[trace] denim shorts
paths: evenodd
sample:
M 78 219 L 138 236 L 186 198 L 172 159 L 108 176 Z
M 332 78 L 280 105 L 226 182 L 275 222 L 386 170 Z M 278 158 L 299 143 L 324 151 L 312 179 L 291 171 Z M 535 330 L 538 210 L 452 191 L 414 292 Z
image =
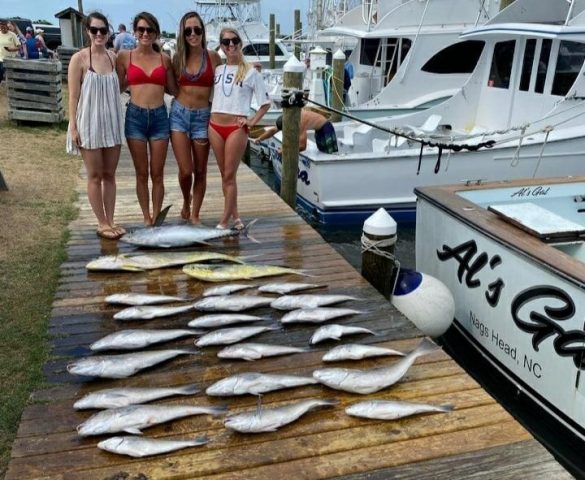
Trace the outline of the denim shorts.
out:
M 182 106 L 176 99 L 172 102 L 170 114 L 170 127 L 172 131 L 187 133 L 191 140 L 198 139 L 208 139 L 208 127 L 210 116 L 210 107 L 192 109 Z
M 153 109 L 143 108 L 137 106 L 129 102 L 127 106 L 125 122 L 125 135 L 127 139 L 144 140 L 142 141 L 153 140 L 168 140 L 170 135 L 169 119 L 165 105 Z

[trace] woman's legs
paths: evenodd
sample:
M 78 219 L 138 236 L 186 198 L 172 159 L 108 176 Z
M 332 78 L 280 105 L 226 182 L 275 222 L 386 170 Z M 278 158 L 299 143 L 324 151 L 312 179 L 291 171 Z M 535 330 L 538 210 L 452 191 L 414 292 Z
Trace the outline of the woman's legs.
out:
M 172 147 L 179 169 L 178 178 L 183 197 L 183 207 L 181 213 L 181 217 L 186 220 L 190 218 L 191 199 L 191 195 L 193 184 L 193 178 L 194 168 L 191 150 L 191 141 L 187 133 L 176 131 L 171 131 L 171 139 Z
M 191 213 L 191 223 L 196 224 L 200 223 L 200 212 L 206 190 L 207 182 L 207 171 L 209 151 L 210 145 L 208 139 L 195 139 L 191 141 L 192 154 L 194 161 L 195 176 L 193 185 Z
M 119 144 L 118 146 L 102 149 L 103 155 L 103 164 L 102 193 L 105 215 L 113 229 L 120 235 L 127 233 L 124 228 L 116 226 L 114 222 L 114 216 L 116 197 L 116 187 L 115 174 L 120 156 L 121 147 Z
M 156 220 L 162 208 L 164 196 L 164 169 L 168 147 L 168 140 L 150 140 L 150 175 L 152 182 L 152 194 L 153 210 L 152 221 Z
M 131 155 L 136 173 L 136 192 L 139 204 L 142 211 L 145 225 L 152 225 L 153 221 L 150 212 L 149 189 L 148 183 L 149 173 L 148 146 L 146 141 L 128 138 L 127 142 Z M 153 197 L 154 195 L 154 184 L 153 186 Z

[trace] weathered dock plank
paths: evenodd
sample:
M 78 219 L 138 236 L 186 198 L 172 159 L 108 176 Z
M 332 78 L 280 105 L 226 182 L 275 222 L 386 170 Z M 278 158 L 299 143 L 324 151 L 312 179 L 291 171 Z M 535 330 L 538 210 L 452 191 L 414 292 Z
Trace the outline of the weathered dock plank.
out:
M 57 480 L 237 478 L 273 479 L 276 475 L 302 479 L 342 477 L 348 480 L 374 479 L 543 478 L 561 479 L 572 478 L 551 455 L 442 350 L 418 359 L 398 385 L 365 397 L 314 385 L 264 394 L 261 405 L 269 407 L 309 398 L 337 398 L 337 407 L 314 411 L 280 431 L 247 436 L 226 430 L 221 417 L 194 416 L 144 430 L 145 436 L 161 438 L 192 438 L 205 433 L 211 441 L 208 445 L 139 460 L 103 452 L 95 447 L 105 437 L 81 438 L 74 428 L 95 412 L 73 410 L 74 402 L 91 391 L 118 386 L 173 386 L 195 384 L 201 389 L 196 395 L 159 400 L 158 404 L 228 405 L 230 413 L 257 409 L 257 399 L 250 396 L 227 398 L 206 397 L 204 389 L 225 376 L 250 371 L 307 375 L 324 366 L 322 355 L 336 343 L 331 341 L 309 347 L 308 341 L 317 325 L 293 325 L 259 335 L 253 340 L 307 347 L 304 353 L 249 362 L 217 359 L 218 347 L 202 349 L 197 355 L 179 357 L 123 380 L 93 379 L 69 375 L 65 366 L 74 358 L 91 355 L 90 344 L 108 333 L 127 328 L 182 328 L 202 313 L 195 312 L 149 321 L 119 322 L 112 317 L 121 307 L 104 304 L 104 296 L 122 291 L 161 293 L 196 298 L 210 285 L 185 276 L 179 267 L 137 273 L 87 272 L 85 264 L 99 256 L 137 251 L 132 246 L 96 238 L 93 215 L 84 197 L 84 178 L 78 183 L 81 195 L 79 218 L 72 222 L 67 261 L 63 263 L 49 328 L 54 357 L 43 368 L 53 387 L 34 392 L 21 420 L 6 479 Z M 387 302 L 343 258 L 257 178 L 246 166 L 239 172 L 240 212 L 244 219 L 259 218 L 251 233 L 260 244 L 245 238 L 211 242 L 209 246 L 192 248 L 248 257 L 250 263 L 283 265 L 305 271 L 313 277 L 282 276 L 275 281 L 304 280 L 327 285 L 322 292 L 351 294 L 363 300 L 346 303 L 366 313 L 338 321 L 370 328 L 379 334 L 353 337 L 348 341 L 386 346 L 407 352 L 415 348 L 422 334 Z M 405 400 L 454 405 L 452 413 L 412 417 L 390 422 L 353 418 L 344 413 L 345 406 L 366 398 Z M 117 222 L 131 228 L 140 228 L 141 213 L 134 194 L 134 172 L 125 149 L 118 173 Z M 201 217 L 204 223 L 215 226 L 223 205 L 219 173 L 211 158 L 207 193 Z M 174 160 L 169 152 L 165 177 L 168 203 L 175 204 L 168 221 L 176 222 L 181 203 Z M 392 364 L 396 358 L 379 358 L 333 364 L 340 367 L 365 368 Z M 284 313 L 263 307 L 252 312 L 266 318 L 265 323 L 276 326 Z M 151 348 L 194 348 L 192 337 Z M 258 279 L 248 283 L 263 284 L 276 279 Z

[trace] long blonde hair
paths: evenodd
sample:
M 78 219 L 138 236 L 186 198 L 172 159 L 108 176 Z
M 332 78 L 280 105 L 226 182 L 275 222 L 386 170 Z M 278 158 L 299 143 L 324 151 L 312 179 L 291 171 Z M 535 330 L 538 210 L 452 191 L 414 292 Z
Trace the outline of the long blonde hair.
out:
M 219 37 L 220 43 L 223 38 L 225 33 L 231 33 L 235 35 L 240 41 L 240 46 L 238 67 L 235 78 L 235 83 L 242 82 L 245 77 L 251 66 L 246 60 L 241 50 L 242 46 L 242 42 L 241 37 L 239 33 L 236 29 L 229 27 L 224 27 L 221 31 Z
M 186 21 L 191 18 L 195 18 L 199 20 L 203 32 L 202 34 L 201 45 L 204 51 L 207 49 L 205 25 L 200 15 L 196 11 L 191 11 L 184 14 L 180 21 L 178 36 L 176 46 L 177 44 L 176 52 L 173 58 L 173 68 L 178 79 L 186 68 L 190 47 L 186 41 L 184 33 Z

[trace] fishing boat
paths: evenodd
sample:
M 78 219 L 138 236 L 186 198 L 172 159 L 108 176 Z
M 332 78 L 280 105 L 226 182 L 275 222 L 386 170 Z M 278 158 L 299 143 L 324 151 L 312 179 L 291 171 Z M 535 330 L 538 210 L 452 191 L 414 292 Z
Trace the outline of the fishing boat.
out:
M 326 224 L 361 222 L 380 206 L 387 209 L 398 222 L 414 221 L 416 211 L 414 190 L 416 186 L 531 177 L 538 178 L 559 175 L 577 175 L 585 172 L 585 165 L 582 159 L 585 154 L 585 79 L 583 73 L 585 54 L 585 17 L 583 4 L 561 0 L 517 0 L 496 16 L 500 23 L 491 22 L 463 33 L 460 39 L 481 46 L 481 54 L 472 75 L 459 92 L 446 101 L 423 112 L 359 122 L 343 122 L 335 125 L 339 149 L 337 154 L 322 153 L 317 148 L 311 131 L 306 150 L 300 153 L 297 189 L 297 205 L 317 221 Z M 281 134 L 271 140 L 270 153 L 276 176 L 281 178 Z
M 464 362 L 481 383 L 494 384 L 494 392 L 503 396 L 516 415 L 570 466 L 582 479 L 585 471 L 585 459 L 581 453 L 585 443 L 585 232 L 585 176 L 491 182 L 478 185 L 455 185 L 417 188 L 416 249 L 416 269 L 438 279 L 448 287 L 455 300 L 455 321 L 442 339 L 454 356 Z

